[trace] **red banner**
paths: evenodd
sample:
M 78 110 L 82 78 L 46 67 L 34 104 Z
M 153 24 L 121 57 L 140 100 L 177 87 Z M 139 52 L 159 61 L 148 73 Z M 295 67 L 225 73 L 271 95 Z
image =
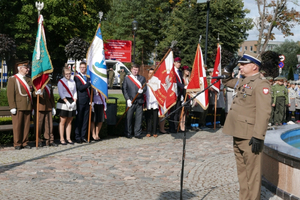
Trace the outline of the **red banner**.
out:
M 113 59 L 117 60 L 121 62 L 131 62 L 131 53 L 132 41 L 122 40 L 107 40 L 107 43 L 104 43 L 105 57 L 107 59 Z

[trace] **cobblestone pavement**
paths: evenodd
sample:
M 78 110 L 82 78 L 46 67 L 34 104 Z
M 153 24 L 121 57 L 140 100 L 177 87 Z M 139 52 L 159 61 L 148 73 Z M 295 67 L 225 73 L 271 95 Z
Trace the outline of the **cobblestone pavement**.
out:
M 136 200 L 149 199 L 154 200 L 179 199 L 180 191 L 180 179 L 182 152 L 182 134 L 164 134 L 157 138 L 129 139 L 121 137 L 85 144 L 79 144 L 55 147 L 15 151 L 12 147 L 1 148 L 0 153 L 0 199 L 83 199 Z M 226 199 L 230 200 L 238 199 L 238 184 L 234 156 L 232 150 L 232 137 L 224 135 L 220 130 L 216 132 L 203 131 L 196 133 L 187 133 L 183 199 Z M 262 186 L 262 199 L 280 199 Z

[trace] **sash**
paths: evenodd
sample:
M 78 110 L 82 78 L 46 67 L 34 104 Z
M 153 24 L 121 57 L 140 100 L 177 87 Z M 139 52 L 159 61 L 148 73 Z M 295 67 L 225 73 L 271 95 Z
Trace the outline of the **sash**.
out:
M 62 80 L 61 78 L 59 81 L 60 82 L 61 82 L 63 86 L 64 86 L 66 90 L 69 94 L 73 100 L 74 100 L 73 96 L 69 89 L 66 85 Z
M 18 77 L 21 75 L 17 74 L 13 76 L 16 77 L 16 78 L 21 84 L 25 90 L 31 101 L 32 103 L 32 98 L 29 85 L 27 83 L 22 76 L 22 78 Z
M 178 73 L 178 69 L 176 69 L 175 71 L 174 69 L 177 79 L 178 79 L 181 84 L 182 82 L 182 81 Z
M 103 101 L 102 94 L 100 92 L 96 91 L 100 97 L 101 100 L 104 106 L 103 105 L 103 110 L 105 118 L 106 120 L 107 118 L 107 116 L 105 111 L 106 109 L 106 103 L 107 102 Z
M 44 85 L 46 86 L 44 88 L 47 93 L 49 97 L 49 100 L 51 98 L 50 94 L 51 92 L 49 91 L 51 91 L 48 85 Z
M 79 79 L 84 86 L 86 84 L 86 82 L 83 77 L 79 74 L 80 75 L 76 74 L 78 75 L 74 75 L 78 78 L 79 78 Z M 87 94 L 88 92 L 88 96 L 90 99 L 90 92 L 88 88 L 86 88 Z
M 141 83 L 136 79 L 138 78 L 134 78 L 136 77 L 132 75 L 128 75 L 128 77 L 140 90 L 142 87 Z

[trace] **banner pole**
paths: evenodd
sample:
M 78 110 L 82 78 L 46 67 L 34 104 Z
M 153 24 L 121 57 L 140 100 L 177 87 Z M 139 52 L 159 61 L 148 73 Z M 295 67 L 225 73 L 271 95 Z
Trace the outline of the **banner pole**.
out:
M 215 93 L 215 104 L 214 109 L 215 107 L 214 112 L 214 129 L 216 129 L 216 118 L 217 104 L 217 93 Z
M 91 127 L 91 118 L 92 108 L 93 94 L 94 90 L 93 87 L 91 93 L 90 97 L 90 101 L 89 114 L 88 130 L 88 142 L 90 142 L 90 133 L 91 129 L 90 131 Z
M 39 128 L 39 95 L 37 95 L 37 101 L 36 112 L 35 110 L 36 114 L 35 112 L 36 120 L 36 149 L 38 149 L 39 131 L 38 126 Z
M 180 118 L 177 129 L 177 131 L 178 133 L 179 129 L 181 122 L 184 112 L 184 106 L 183 106 L 181 111 Z M 187 92 L 185 96 L 184 102 L 186 102 L 187 96 Z M 185 123 L 185 122 L 184 121 L 184 123 Z M 185 131 L 185 130 L 184 129 L 184 131 Z

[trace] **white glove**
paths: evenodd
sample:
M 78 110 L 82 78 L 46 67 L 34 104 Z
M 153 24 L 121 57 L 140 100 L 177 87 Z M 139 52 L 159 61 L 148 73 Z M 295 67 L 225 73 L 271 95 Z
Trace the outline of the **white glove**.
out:
M 33 109 L 32 111 L 32 115 L 35 115 L 35 111 Z
M 16 108 L 14 108 L 10 110 L 11 114 L 15 115 L 17 111 Z
M 42 93 L 41 89 L 38 90 L 34 93 L 37 95 L 41 95 Z
M 55 116 L 56 112 L 55 108 L 52 108 L 52 116 Z
M 76 102 L 73 102 L 71 105 L 73 109 L 76 109 Z
M 187 89 L 187 85 L 183 87 L 185 88 L 183 89 Z
M 72 106 L 67 100 L 66 104 L 68 109 L 71 109 L 72 107 Z
M 138 93 L 142 94 L 143 93 L 143 89 L 139 89 L 138 92 Z
M 127 100 L 127 106 L 130 107 L 132 106 L 131 100 Z

